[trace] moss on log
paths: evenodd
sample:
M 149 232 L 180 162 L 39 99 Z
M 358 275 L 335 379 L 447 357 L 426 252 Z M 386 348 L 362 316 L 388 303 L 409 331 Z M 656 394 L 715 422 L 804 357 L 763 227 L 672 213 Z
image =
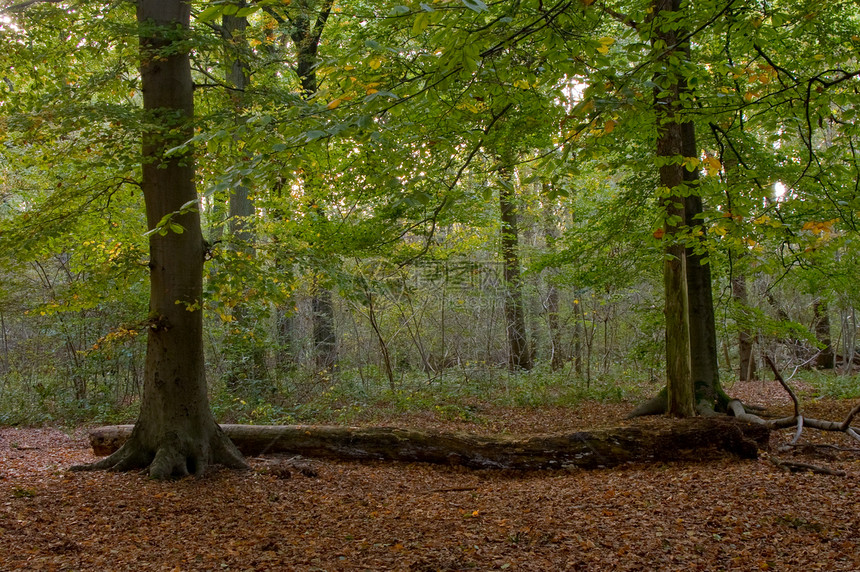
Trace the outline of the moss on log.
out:
M 251 456 L 276 453 L 349 460 L 385 460 L 459 465 L 481 469 L 539 469 L 572 467 L 589 468 L 610 467 L 629 462 L 651 462 L 710 459 L 730 454 L 755 459 L 759 448 L 766 447 L 770 430 L 759 425 L 739 422 L 728 418 L 694 418 L 653 425 L 637 425 L 573 433 L 524 436 L 484 436 L 462 433 L 448 433 L 386 427 L 282 426 L 222 425 L 222 429 L 244 455 Z M 128 438 L 133 425 L 98 427 L 90 431 L 90 441 L 96 455 L 105 455 L 115 451 Z

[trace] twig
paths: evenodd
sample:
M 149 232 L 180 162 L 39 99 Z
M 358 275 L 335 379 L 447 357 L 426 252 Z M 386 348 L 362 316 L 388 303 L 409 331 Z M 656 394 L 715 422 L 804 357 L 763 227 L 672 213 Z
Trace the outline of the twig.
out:
M 836 470 L 825 467 L 821 467 L 804 463 L 782 460 L 775 457 L 769 457 L 769 460 L 775 465 L 781 469 L 791 472 L 811 472 L 817 474 L 821 474 L 845 477 L 847 472 L 840 470 Z
M 791 445 L 791 444 L 783 446 L 787 449 L 794 448 L 798 448 L 814 450 L 824 449 L 842 452 L 860 453 L 860 448 L 852 447 L 846 447 L 830 444 L 822 444 L 818 443 L 816 444 L 799 444 Z

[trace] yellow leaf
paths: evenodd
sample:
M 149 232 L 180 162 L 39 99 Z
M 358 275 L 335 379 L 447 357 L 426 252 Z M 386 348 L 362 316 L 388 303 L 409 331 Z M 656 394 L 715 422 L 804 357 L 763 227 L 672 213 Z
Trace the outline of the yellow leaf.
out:
M 614 38 L 608 37 L 603 37 L 599 39 L 600 45 L 597 49 L 597 51 L 602 54 L 608 53 L 610 46 L 615 42 Z
M 337 98 L 333 100 L 326 106 L 329 110 L 337 108 L 340 104 L 342 100 L 341 98 Z
M 368 64 L 371 69 L 375 70 L 380 68 L 382 64 L 382 62 L 381 58 L 375 57 L 370 60 L 369 60 Z
M 608 134 L 612 132 L 615 129 L 617 122 L 613 120 L 610 120 L 605 123 L 604 129 L 604 133 Z
M 519 79 L 513 82 L 514 87 L 516 87 L 524 90 L 528 90 L 530 87 L 529 82 L 525 80 Z
M 720 160 L 715 157 L 709 156 L 705 159 L 707 169 L 709 173 L 717 174 L 721 170 L 722 166 Z

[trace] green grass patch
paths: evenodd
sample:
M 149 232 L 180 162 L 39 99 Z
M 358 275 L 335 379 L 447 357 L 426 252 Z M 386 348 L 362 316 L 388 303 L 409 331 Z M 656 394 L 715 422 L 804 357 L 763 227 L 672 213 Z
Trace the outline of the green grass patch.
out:
M 814 387 L 816 396 L 837 399 L 853 399 L 860 398 L 860 375 L 845 375 L 830 371 L 811 370 L 803 373 L 803 381 Z

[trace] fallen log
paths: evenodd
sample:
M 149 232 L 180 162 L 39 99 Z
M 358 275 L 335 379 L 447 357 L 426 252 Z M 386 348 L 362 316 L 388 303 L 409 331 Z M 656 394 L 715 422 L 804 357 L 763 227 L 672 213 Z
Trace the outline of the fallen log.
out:
M 244 455 L 253 456 L 276 453 L 348 460 L 386 460 L 460 465 L 480 469 L 603 468 L 631 462 L 658 462 L 715 458 L 730 454 L 745 458 L 757 458 L 758 448 L 766 448 L 770 430 L 759 424 L 742 422 L 725 417 L 721 418 L 698 418 L 628 426 L 575 433 L 525 436 L 486 436 L 383 427 L 287 426 L 221 425 L 222 429 Z M 118 449 L 131 433 L 133 425 L 98 427 L 89 432 L 90 442 L 96 455 L 107 455 Z

